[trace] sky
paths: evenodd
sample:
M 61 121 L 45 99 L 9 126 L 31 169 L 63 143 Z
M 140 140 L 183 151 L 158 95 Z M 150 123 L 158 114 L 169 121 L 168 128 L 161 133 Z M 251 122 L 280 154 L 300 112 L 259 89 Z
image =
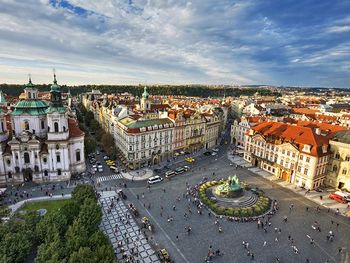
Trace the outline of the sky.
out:
M 188 84 L 192 83 L 213 84 L 231 84 L 238 85 L 255 84 L 336 87 L 350 87 L 350 0 L 245 0 L 241 1 L 217 0 L 27 0 L 0 0 L 0 83 L 26 83 L 30 73 L 34 83 L 52 83 L 52 70 L 55 69 L 60 84 L 74 85 L 85 84 Z

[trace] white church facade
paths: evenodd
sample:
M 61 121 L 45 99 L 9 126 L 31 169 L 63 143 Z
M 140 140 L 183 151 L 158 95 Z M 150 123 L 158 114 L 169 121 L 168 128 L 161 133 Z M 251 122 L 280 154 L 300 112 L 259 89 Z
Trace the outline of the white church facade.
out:
M 84 145 L 84 133 L 79 129 L 77 121 L 70 113 L 69 109 L 63 105 L 61 95 L 61 88 L 57 83 L 56 76 L 54 76 L 54 81 L 51 86 L 50 95 L 50 102 L 38 99 L 38 91 L 30 80 L 24 89 L 25 99 L 17 102 L 12 109 L 6 112 L 6 109 L 0 109 L 0 185 L 6 185 L 32 181 L 37 183 L 69 180 L 72 174 L 84 172 L 86 168 L 85 166 Z

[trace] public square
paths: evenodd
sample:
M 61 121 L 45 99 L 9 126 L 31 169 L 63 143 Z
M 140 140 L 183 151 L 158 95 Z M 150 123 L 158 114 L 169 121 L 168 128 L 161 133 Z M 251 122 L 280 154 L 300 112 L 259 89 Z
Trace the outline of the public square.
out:
M 317 204 L 293 192 L 265 179 L 243 167 L 236 170 L 235 166 L 231 166 L 224 149 L 216 158 L 211 156 L 198 158 L 197 162 L 189 172 L 173 177 L 170 181 L 166 180 L 158 184 L 152 185 L 150 189 L 140 183 L 128 184 L 126 191 L 128 198 L 127 202 L 132 202 L 137 206 L 142 216 L 148 216 L 155 226 L 154 238 L 158 246 L 167 248 L 172 258 L 177 262 L 204 262 L 210 248 L 214 251 L 218 249 L 224 254 L 213 258 L 211 262 L 278 262 L 277 258 L 282 262 L 336 262 L 349 262 L 348 252 L 349 248 L 348 237 L 350 230 L 348 219 L 322 208 L 320 212 L 316 211 Z M 202 215 L 198 214 L 196 207 L 183 196 L 186 192 L 186 182 L 191 186 L 199 183 L 204 177 L 212 178 L 225 178 L 236 173 L 242 182 L 244 181 L 263 190 L 270 197 L 277 200 L 280 209 L 271 219 L 271 226 L 267 226 L 267 234 L 262 228 L 258 229 L 256 222 L 248 222 L 244 223 L 228 221 L 224 218 L 218 220 L 223 231 L 219 234 L 218 227 L 215 223 L 216 217 L 208 215 L 208 210 L 202 209 Z M 334 242 L 326 241 L 330 230 L 334 235 Z M 316 221 L 321 231 L 312 228 Z M 243 241 L 248 242 L 248 250 L 242 245 Z M 288 219 L 286 223 L 282 220 L 286 215 Z M 192 228 L 190 234 L 186 231 L 188 227 Z M 188 205 L 193 212 L 189 212 Z M 168 222 L 169 217 L 174 219 Z M 185 212 L 188 216 L 185 219 Z M 339 248 L 343 249 L 340 253 Z

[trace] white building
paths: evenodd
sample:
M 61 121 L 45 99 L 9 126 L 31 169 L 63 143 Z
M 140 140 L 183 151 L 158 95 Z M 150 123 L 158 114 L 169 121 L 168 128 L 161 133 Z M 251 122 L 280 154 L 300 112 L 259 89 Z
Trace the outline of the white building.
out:
M 0 184 L 8 184 L 21 183 L 25 181 L 43 182 L 68 180 L 72 174 L 85 171 L 84 142 L 84 134 L 79 128 L 75 119 L 69 116 L 69 110 L 63 106 L 61 96 L 61 90 L 54 75 L 54 82 L 51 87 L 51 99 L 50 103 L 38 99 L 38 91 L 30 80 L 24 89 L 25 93 L 25 99 L 20 101 L 14 106 L 14 110 L 8 113 L 11 118 L 11 125 L 12 133 L 7 128 L 4 111 L 0 113 L 0 138 L 1 142 L 0 155 Z

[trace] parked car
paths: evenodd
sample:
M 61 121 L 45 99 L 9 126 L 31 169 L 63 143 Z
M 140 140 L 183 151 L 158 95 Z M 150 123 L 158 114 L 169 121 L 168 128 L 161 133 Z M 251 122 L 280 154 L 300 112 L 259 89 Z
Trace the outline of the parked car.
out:
M 109 156 L 106 155 L 102 158 L 105 160 L 109 160 L 110 159 Z
M 340 203 L 346 204 L 348 201 L 342 196 L 335 193 L 331 193 L 329 196 L 329 198 L 334 200 Z
M 185 170 L 183 167 L 180 167 L 175 169 L 175 174 L 180 174 L 186 171 Z
M 212 152 L 211 154 L 212 156 L 216 156 L 217 154 L 217 152 Z
M 212 151 L 217 152 L 220 150 L 218 148 L 214 148 L 213 150 L 212 148 Z
M 148 184 L 154 184 L 162 181 L 164 179 L 159 176 L 152 176 L 154 177 L 150 177 L 148 180 Z
M 183 166 L 183 168 L 185 171 L 189 171 L 190 169 L 190 167 L 186 165 L 187 166 Z
M 188 157 L 184 159 L 186 160 L 186 161 L 190 163 L 194 162 L 196 160 L 192 157 Z
M 350 202 L 350 195 L 345 192 L 339 191 L 335 192 L 335 194 L 336 194 L 343 197 L 347 202 Z
M 213 152 L 207 151 L 203 153 L 205 156 L 210 156 L 212 153 Z
M 168 178 L 173 176 L 177 173 L 174 172 L 176 171 L 170 170 L 166 172 L 165 173 L 165 177 Z

